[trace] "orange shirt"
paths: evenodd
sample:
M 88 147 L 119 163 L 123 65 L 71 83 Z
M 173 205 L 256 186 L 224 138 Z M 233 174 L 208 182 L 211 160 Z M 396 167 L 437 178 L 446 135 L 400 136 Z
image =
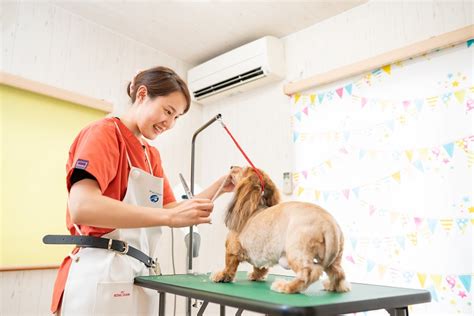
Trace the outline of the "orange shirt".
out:
M 71 187 L 71 176 L 75 168 L 84 170 L 94 176 L 98 183 L 103 195 L 118 200 L 123 200 L 127 189 L 128 176 L 130 170 L 127 159 L 127 151 L 132 165 L 145 171 L 150 172 L 142 144 L 124 124 L 117 118 L 106 118 L 91 124 L 82 130 L 73 142 L 69 152 L 69 157 L 66 167 L 67 175 L 66 179 L 68 192 Z M 162 168 L 160 155 L 157 149 L 143 142 L 146 148 L 154 176 L 164 178 L 163 197 L 163 206 L 173 202 L 175 198 Z M 51 311 L 56 312 L 59 308 L 72 259 L 68 256 L 63 261 L 59 269 L 54 288 Z M 99 237 L 112 231 L 113 229 L 79 225 L 82 234 Z M 71 221 L 69 208 L 66 213 L 66 223 L 71 235 L 78 235 Z M 121 136 L 119 133 L 114 122 L 119 126 Z M 74 252 L 78 251 L 77 247 Z

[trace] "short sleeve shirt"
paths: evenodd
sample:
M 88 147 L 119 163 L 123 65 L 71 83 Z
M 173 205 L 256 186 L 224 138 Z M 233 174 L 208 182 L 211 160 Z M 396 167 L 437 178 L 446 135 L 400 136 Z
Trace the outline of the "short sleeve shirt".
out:
M 128 177 L 130 169 L 128 161 L 127 154 L 132 165 L 150 173 L 146 152 L 150 161 L 153 175 L 164 179 L 163 194 L 163 206 L 176 201 L 169 183 L 163 170 L 160 155 L 157 149 L 144 141 L 140 142 L 136 136 L 117 118 L 106 118 L 91 124 L 82 130 L 73 142 L 69 152 L 69 156 L 66 166 L 66 179 L 68 193 L 71 187 L 71 177 L 75 169 L 81 169 L 92 175 L 97 181 L 103 195 L 118 200 L 123 200 L 127 189 Z M 63 261 L 59 269 L 54 289 L 51 309 L 53 313 L 58 309 L 66 282 L 71 260 L 68 255 Z M 80 225 L 79 227 L 83 235 L 89 235 L 99 237 L 112 231 L 114 229 Z M 69 209 L 66 213 L 66 223 L 71 235 L 78 235 L 71 220 Z

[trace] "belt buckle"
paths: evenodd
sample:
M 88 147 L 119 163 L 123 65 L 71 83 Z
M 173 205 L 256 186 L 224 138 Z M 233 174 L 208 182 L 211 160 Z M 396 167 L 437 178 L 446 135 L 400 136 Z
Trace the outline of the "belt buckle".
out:
M 129 247 L 128 243 L 124 241 L 120 241 L 123 243 L 124 247 L 125 248 L 121 251 L 113 249 L 112 246 L 113 239 L 109 239 L 107 250 L 111 250 L 123 255 L 128 253 Z

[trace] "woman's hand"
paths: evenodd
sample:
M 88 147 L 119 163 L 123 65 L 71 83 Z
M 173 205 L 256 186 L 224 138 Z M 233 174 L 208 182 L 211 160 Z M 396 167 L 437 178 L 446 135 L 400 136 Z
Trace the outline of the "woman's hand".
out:
M 197 224 L 211 223 L 210 215 L 213 209 L 214 205 L 209 199 L 199 198 L 195 198 L 190 200 L 185 200 L 175 207 L 169 210 L 169 217 L 170 215 L 169 226 L 172 227 L 185 227 Z
M 232 176 L 230 174 L 226 174 L 228 175 L 221 177 L 220 181 L 221 183 L 222 188 L 221 191 L 224 192 L 233 192 L 235 188 L 235 185 L 232 180 Z M 221 182 L 226 181 L 223 183 Z

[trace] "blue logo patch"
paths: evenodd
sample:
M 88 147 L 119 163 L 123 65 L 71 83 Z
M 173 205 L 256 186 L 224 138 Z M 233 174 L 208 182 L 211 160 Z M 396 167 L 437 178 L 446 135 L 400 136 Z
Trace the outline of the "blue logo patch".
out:
M 155 194 L 154 194 L 150 196 L 150 201 L 154 203 L 157 203 L 159 200 L 159 196 Z
M 89 162 L 87 161 L 89 160 L 79 159 L 76 162 L 75 167 L 76 169 L 80 169 L 85 170 L 87 167 Z

